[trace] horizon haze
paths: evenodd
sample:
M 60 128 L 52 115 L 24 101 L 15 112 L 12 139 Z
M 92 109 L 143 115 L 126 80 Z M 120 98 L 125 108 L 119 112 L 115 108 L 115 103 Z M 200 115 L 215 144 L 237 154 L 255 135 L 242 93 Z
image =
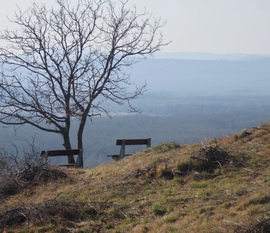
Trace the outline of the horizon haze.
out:
M 199 52 L 219 54 L 230 54 L 234 53 L 249 54 L 270 54 L 270 0 L 228 0 L 224 1 L 210 0 L 171 0 L 165 4 L 164 0 L 149 0 L 145 1 L 129 0 L 129 4 L 136 6 L 138 11 L 146 10 L 148 12 L 153 13 L 153 17 L 160 18 L 166 22 L 163 32 L 166 41 L 171 41 L 173 42 L 161 50 L 164 52 Z M 13 27 L 8 18 L 12 19 L 14 15 L 14 11 L 19 8 L 23 11 L 27 9 L 32 4 L 33 0 L 10 0 L 2 2 L 0 10 L 0 19 L 1 21 L 0 30 Z M 45 1 L 35 1 L 40 3 L 43 2 L 48 6 L 55 7 L 55 0 L 47 0 Z

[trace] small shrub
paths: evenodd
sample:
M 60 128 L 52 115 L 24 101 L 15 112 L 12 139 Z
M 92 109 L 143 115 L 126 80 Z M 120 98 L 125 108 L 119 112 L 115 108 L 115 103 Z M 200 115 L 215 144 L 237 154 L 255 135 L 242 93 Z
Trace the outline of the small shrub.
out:
M 162 177 L 168 180 L 172 180 L 174 177 L 174 175 L 172 171 L 168 169 L 164 169 L 163 171 L 162 169 L 161 177 Z
M 18 194 L 21 191 L 27 188 L 31 188 L 32 186 L 37 185 L 43 182 L 55 181 L 60 179 L 67 178 L 67 175 L 64 170 L 57 167 L 51 166 L 41 160 L 36 148 L 32 145 L 30 145 L 29 151 L 23 151 L 21 157 L 19 154 L 11 155 L 4 151 L 0 151 L 0 197 L 4 199 L 12 195 Z
M 164 217 L 164 222 L 168 223 L 172 223 L 177 221 L 178 219 L 179 221 L 180 214 L 178 213 L 174 213 L 176 212 L 172 213 Z
M 6 176 L 8 175 L 2 174 L 0 178 L 0 196 L 3 198 L 13 195 L 14 195 L 20 192 L 21 188 L 21 187 L 17 181 L 13 178 L 9 176 L 9 177 Z
M 228 209 L 232 207 L 234 205 L 230 202 L 227 202 L 222 205 L 222 206 L 224 209 Z
M 153 148 L 154 150 L 154 151 L 158 152 L 162 152 L 162 153 L 175 149 L 180 148 L 180 145 L 175 142 L 165 142 L 167 143 L 163 143 Z
M 107 229 L 113 229 L 113 225 L 114 227 L 113 223 L 109 222 L 106 222 L 105 227 Z
M 212 210 L 213 212 L 214 207 L 211 207 L 207 208 L 201 208 L 199 211 L 200 214 L 207 214 L 205 215 L 209 214 L 212 215 L 213 214 Z
M 153 166 L 154 165 L 155 166 L 163 161 L 162 160 L 160 157 L 158 157 L 156 158 L 152 161 Z
M 157 169 L 157 173 L 158 177 L 164 178 L 168 180 L 172 180 L 174 178 L 174 174 L 172 170 L 168 168 L 166 164 L 162 166 L 159 166 Z
M 212 166 L 207 161 L 201 160 L 191 160 L 183 162 L 177 164 L 177 173 L 180 175 L 186 175 L 190 173 L 195 171 L 198 172 L 202 172 L 206 171 L 209 172 L 213 172 Z
M 246 137 L 250 135 L 251 133 L 247 131 L 249 130 L 245 129 L 243 130 L 238 134 L 235 136 L 236 141 L 237 139 L 241 139 Z
M 254 197 L 250 200 L 249 199 L 249 204 L 255 205 L 264 204 L 270 203 L 270 196 L 268 195 L 258 195 Z
M 51 181 L 59 180 L 60 179 L 64 179 L 68 177 L 64 170 L 45 164 L 37 164 L 33 165 L 27 164 L 24 168 L 22 165 L 21 170 L 12 170 L 12 169 L 8 172 L 2 172 L 0 179 L 0 197 L 4 198 L 4 199 L 10 196 L 15 195 L 25 189 L 30 188 L 43 182 L 45 183 Z
M 246 228 L 244 228 L 239 226 L 233 231 L 236 233 L 258 233 L 256 232 L 261 233 L 269 233 L 270 231 L 270 218 L 268 218 L 264 220 L 258 223 L 257 223 L 253 226 Z
M 167 211 L 166 208 L 163 208 L 160 203 L 155 203 L 153 206 L 153 210 L 155 215 L 157 215 L 161 216 L 165 214 L 166 214 Z
M 88 219 L 94 219 L 98 212 L 94 212 L 93 208 L 89 208 L 87 212 L 87 210 L 81 211 L 88 204 L 84 202 L 78 202 L 72 201 L 68 202 L 64 202 L 53 199 L 51 200 L 47 200 L 41 203 L 37 204 L 33 204 L 29 206 L 25 205 L 21 206 L 17 206 L 12 209 L 5 210 L 0 213 L 0 221 L 3 227 L 10 226 L 21 226 L 25 222 L 29 223 L 33 223 L 37 225 L 44 224 L 44 223 L 48 224 L 53 223 L 56 227 L 65 224 L 77 222 Z M 57 222 L 55 221 L 57 218 Z
M 182 161 L 177 163 L 177 171 L 181 173 L 186 173 L 191 171 L 193 167 L 192 161 L 190 160 L 186 161 L 182 162 Z
M 168 228 L 168 232 L 171 233 L 175 233 L 180 232 L 178 228 L 176 227 L 171 226 L 169 227 Z
M 40 182 L 44 182 L 53 181 L 61 179 L 67 178 L 67 174 L 65 173 L 63 169 L 60 169 L 56 167 L 45 164 L 40 164 L 30 165 L 28 164 L 25 169 L 24 169 L 17 175 L 20 180 L 25 181 L 28 183 L 33 182 L 31 183 Z
M 247 211 L 248 215 L 251 216 L 258 216 L 258 213 L 259 215 L 262 211 L 261 207 L 257 205 L 252 205 L 254 206 L 250 206 Z
M 259 130 L 256 134 L 257 137 L 261 137 L 268 134 L 268 131 L 264 130 Z
M 185 185 L 185 183 L 184 179 L 179 177 L 180 176 L 175 176 L 173 180 L 175 183 L 183 185 L 184 183 Z

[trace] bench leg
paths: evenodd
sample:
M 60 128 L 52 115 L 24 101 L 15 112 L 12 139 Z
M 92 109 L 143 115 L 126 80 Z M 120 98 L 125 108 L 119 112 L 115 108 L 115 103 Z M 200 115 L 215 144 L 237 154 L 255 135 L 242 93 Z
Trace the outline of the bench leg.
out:
M 48 161 L 48 151 L 42 151 L 40 156 L 42 157 L 42 161 L 43 163 L 47 163 Z
M 119 160 L 124 158 L 125 156 L 125 140 L 122 140 L 122 142 L 119 156 Z
M 78 155 L 78 156 L 75 163 L 75 168 L 83 168 L 83 151 L 84 150 L 80 149 Z
M 151 146 L 151 138 L 148 138 L 147 141 L 147 148 L 150 148 Z

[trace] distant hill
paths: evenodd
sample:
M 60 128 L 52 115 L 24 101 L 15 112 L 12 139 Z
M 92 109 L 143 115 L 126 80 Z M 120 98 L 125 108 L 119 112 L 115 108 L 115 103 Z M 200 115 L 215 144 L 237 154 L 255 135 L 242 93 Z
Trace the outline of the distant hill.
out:
M 150 91 L 169 91 L 184 95 L 234 94 L 244 93 L 247 94 L 269 93 L 268 87 L 270 84 L 270 57 L 260 58 L 256 57 L 249 59 L 225 60 L 201 60 L 179 59 L 150 59 L 141 61 L 135 65 L 131 71 L 131 76 L 134 82 L 142 83 L 146 81 L 148 85 L 147 89 Z
M 89 169 L 59 169 L 40 164 L 38 169 L 28 164 L 23 171 L 16 171 L 7 177 L 7 171 L 1 171 L 0 193 L 1 197 L 0 213 L 1 231 L 6 232 L 102 232 L 106 233 L 127 232 L 143 232 L 150 233 L 163 232 L 170 233 L 175 232 L 188 233 L 193 232 L 208 233 L 213 232 L 226 233 L 269 232 L 270 226 L 270 196 L 269 192 L 270 178 L 270 161 L 269 156 L 270 124 L 264 124 L 218 139 L 211 139 L 199 143 L 186 145 L 173 143 L 164 143 L 150 149 L 145 150 L 119 161 Z
M 187 60 L 185 59 L 192 60 L 246 60 L 262 58 L 270 58 L 270 54 L 236 54 L 238 53 L 230 54 L 220 54 L 196 52 L 193 53 L 189 52 L 159 52 L 154 55 L 155 58 L 162 59 L 178 59 Z

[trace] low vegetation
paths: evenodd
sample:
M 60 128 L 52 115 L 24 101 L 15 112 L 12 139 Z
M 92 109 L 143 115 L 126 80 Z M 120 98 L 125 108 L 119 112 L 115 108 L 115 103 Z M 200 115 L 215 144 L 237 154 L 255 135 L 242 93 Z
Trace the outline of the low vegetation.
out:
M 42 163 L 27 164 L 19 171 L 14 170 L 10 173 L 4 170 L 4 160 L 2 166 L 0 193 L 1 197 L 0 210 L 0 222 L 2 231 L 7 232 L 104 232 L 132 232 L 136 233 L 145 232 L 164 232 L 173 233 L 177 232 L 226 233 L 230 232 L 241 233 L 263 233 L 270 232 L 270 196 L 269 192 L 270 174 L 270 124 L 265 124 L 251 129 L 246 129 L 239 133 L 218 139 L 211 139 L 198 144 L 186 145 L 179 145 L 172 142 L 164 143 L 156 147 L 144 150 L 120 161 L 98 166 L 90 169 L 62 169 Z

